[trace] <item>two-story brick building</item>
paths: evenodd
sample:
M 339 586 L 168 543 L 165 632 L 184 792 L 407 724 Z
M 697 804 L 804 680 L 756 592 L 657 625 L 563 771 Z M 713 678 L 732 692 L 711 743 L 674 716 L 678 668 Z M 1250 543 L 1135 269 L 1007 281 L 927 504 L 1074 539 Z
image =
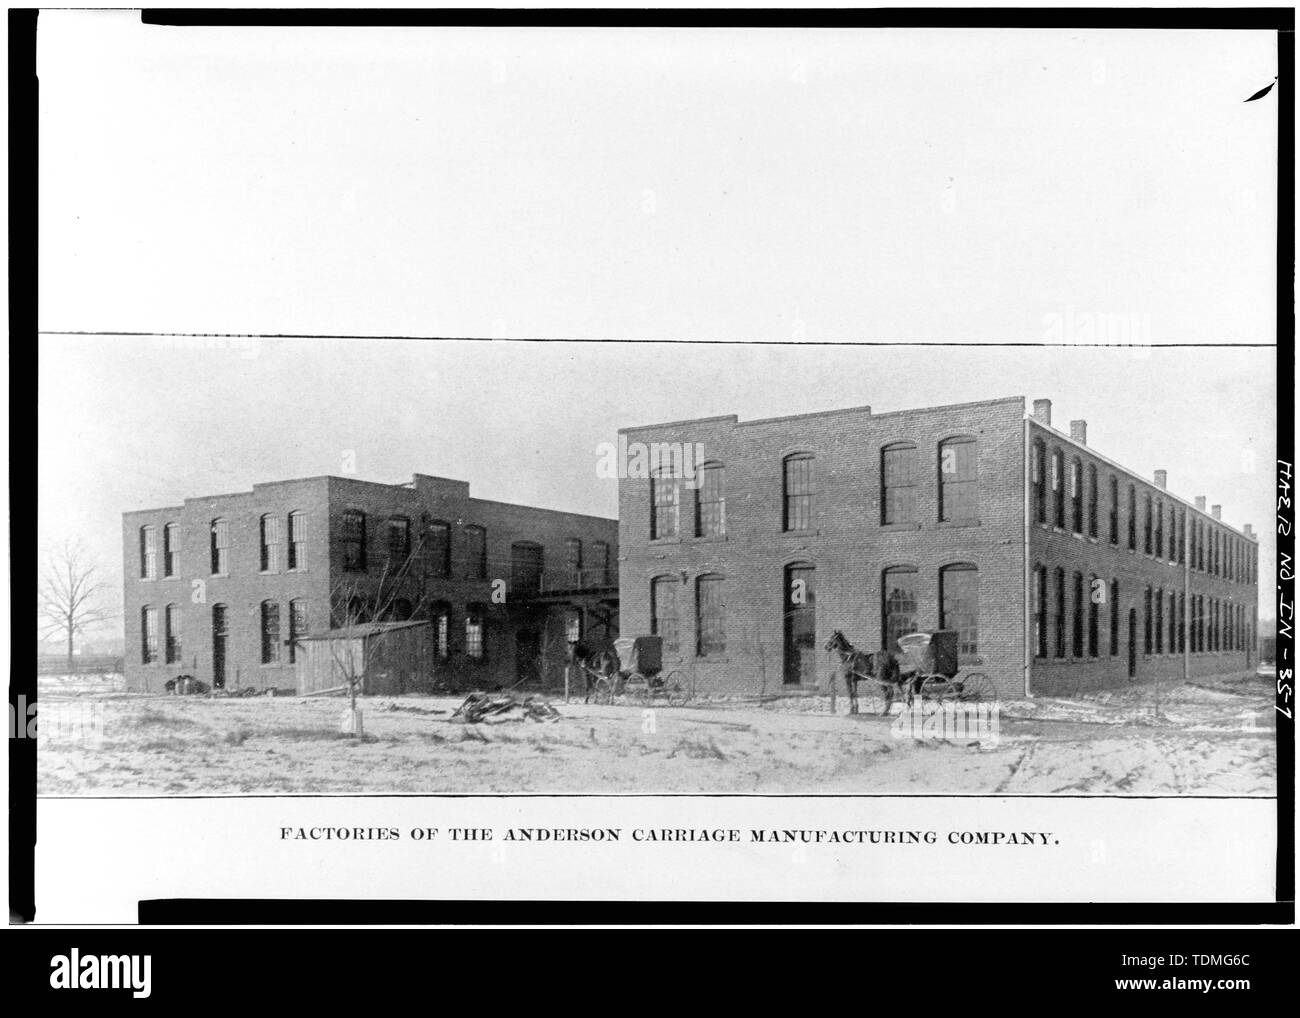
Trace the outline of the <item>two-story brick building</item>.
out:
M 728 694 L 824 689 L 831 669 L 823 644 L 836 628 L 862 649 L 881 649 L 909 631 L 957 629 L 961 666 L 989 674 L 1004 697 L 1079 690 L 1154 678 L 1226 672 L 1249 666 L 1255 626 L 1257 546 L 1248 528 L 1239 534 L 1199 504 L 1193 505 L 1091 451 L 1082 421 L 1067 436 L 1050 427 L 1050 402 L 1037 400 L 1033 418 L 1020 397 L 877 414 L 868 407 L 751 421 L 725 416 L 622 429 L 620 443 L 643 454 L 649 474 L 620 480 L 620 602 L 624 632 L 662 635 L 667 668 L 690 671 L 698 692 Z M 686 472 L 657 452 L 691 449 Z
M 220 689 L 294 688 L 299 638 L 361 621 L 426 619 L 433 644 L 431 685 L 466 686 L 508 684 L 529 676 L 548 649 L 562 657 L 565 639 L 579 634 L 598 643 L 617 635 L 617 521 L 470 497 L 468 482 L 417 474 L 409 484 L 384 484 L 327 476 L 254 485 L 252 492 L 191 498 L 176 506 L 124 513 L 126 677 L 132 691 L 161 691 L 166 680 L 186 672 Z

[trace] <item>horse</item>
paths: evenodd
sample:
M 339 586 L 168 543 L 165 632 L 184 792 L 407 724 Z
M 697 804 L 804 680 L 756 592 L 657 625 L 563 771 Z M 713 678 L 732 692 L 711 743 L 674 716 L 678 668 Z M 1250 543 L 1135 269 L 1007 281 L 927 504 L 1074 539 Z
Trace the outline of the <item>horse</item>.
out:
M 612 687 L 613 682 L 617 675 L 620 663 L 616 654 L 608 649 L 596 651 L 579 642 L 571 644 L 572 660 L 579 668 L 584 678 L 584 703 L 589 703 L 597 680 L 608 679 Z
M 877 681 L 886 700 L 881 715 L 888 716 L 895 698 L 905 698 L 909 706 L 913 703 L 913 683 L 903 676 L 896 657 L 886 650 L 877 654 L 857 650 L 840 630 L 835 630 L 825 647 L 828 652 L 837 653 L 839 661 L 837 670 L 843 677 L 850 702 L 850 714 L 858 714 L 858 702 L 857 683 L 862 680 Z

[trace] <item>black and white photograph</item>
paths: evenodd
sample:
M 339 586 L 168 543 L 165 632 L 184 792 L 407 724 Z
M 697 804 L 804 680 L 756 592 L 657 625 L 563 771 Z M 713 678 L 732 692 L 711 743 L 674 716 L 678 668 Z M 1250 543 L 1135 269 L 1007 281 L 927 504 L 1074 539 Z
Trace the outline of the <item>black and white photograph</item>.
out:
M 1279 860 L 1279 668 L 1278 503 L 1279 359 L 1279 204 L 1280 59 L 1274 28 L 896 27 L 214 24 L 129 10 L 56 10 L 39 13 L 39 267 L 36 405 L 37 907 L 65 922 L 132 922 L 139 899 L 188 896 L 553 897 L 905 901 L 1275 901 Z M 90 825 L 108 868 L 70 878 Z

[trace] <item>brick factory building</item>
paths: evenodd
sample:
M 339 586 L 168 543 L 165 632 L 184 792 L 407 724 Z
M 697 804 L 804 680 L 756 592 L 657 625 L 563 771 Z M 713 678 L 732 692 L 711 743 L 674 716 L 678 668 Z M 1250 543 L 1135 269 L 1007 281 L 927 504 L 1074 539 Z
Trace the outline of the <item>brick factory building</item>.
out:
M 960 667 L 987 673 L 1003 698 L 1065 694 L 1128 683 L 1235 672 L 1254 666 L 1257 596 L 1257 544 L 1248 525 L 1241 533 L 1221 521 L 1219 507 L 1185 501 L 1166 490 L 1164 471 L 1146 480 L 1088 447 L 1085 421 L 1072 421 L 1068 435 L 1051 427 L 1051 403 L 1017 397 L 878 414 L 866 407 L 751 421 L 725 416 L 622 429 L 619 449 L 626 463 L 648 465 L 620 481 L 620 603 L 624 633 L 658 633 L 664 640 L 665 669 L 687 670 L 699 694 L 754 694 L 826 688 L 831 665 L 823 645 L 837 628 L 862 650 L 880 650 L 908 631 L 958 630 Z
M 430 688 L 494 687 L 535 676 L 544 659 L 562 660 L 567 637 L 581 635 L 600 643 L 617 635 L 617 521 L 470 497 L 468 482 L 417 474 L 410 484 L 385 484 L 327 476 L 254 485 L 252 492 L 187 499 L 178 506 L 124 513 L 126 680 L 132 691 L 161 692 L 167 679 L 188 673 L 219 689 L 293 689 L 301 637 L 361 622 L 428 620 Z

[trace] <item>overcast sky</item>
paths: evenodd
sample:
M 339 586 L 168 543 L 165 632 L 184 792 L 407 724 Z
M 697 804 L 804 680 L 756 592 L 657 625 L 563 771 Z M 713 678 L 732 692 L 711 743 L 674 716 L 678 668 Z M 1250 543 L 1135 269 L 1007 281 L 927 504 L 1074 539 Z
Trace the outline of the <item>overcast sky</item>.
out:
M 257 30 L 146 28 L 126 12 L 42 12 L 39 42 L 41 106 L 41 330 L 779 341 L 1073 342 L 1128 338 L 1158 344 L 1274 342 L 1276 97 L 1242 104 L 1278 72 L 1270 32 Z M 867 403 L 879 411 L 1008 395 L 1053 397 L 1058 421 L 1086 417 L 1097 450 L 1145 474 L 1163 466 L 1176 493 L 1222 503 L 1227 522 L 1270 525 L 1275 389 L 1272 349 L 1199 350 L 882 348 L 289 341 L 200 350 L 155 339 L 46 337 L 41 342 L 40 534 L 80 532 L 120 582 L 120 512 L 273 479 L 336 472 L 351 449 L 361 478 L 399 482 L 417 471 L 469 479 L 474 495 L 614 515 L 613 483 L 595 478 L 595 446 L 623 425 L 723 413 L 754 417 Z

